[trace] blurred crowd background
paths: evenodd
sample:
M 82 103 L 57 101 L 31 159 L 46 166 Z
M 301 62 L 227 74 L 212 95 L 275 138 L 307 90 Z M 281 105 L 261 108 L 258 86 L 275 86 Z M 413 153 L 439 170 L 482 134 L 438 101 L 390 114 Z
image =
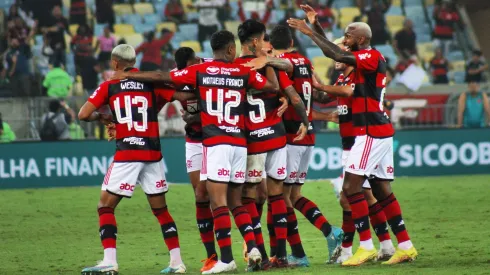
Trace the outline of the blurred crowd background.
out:
M 249 18 L 259 20 L 271 28 L 277 24 L 285 24 L 289 17 L 305 18 L 298 5 L 307 3 L 317 11 L 319 20 L 330 40 L 341 37 L 346 26 L 353 21 L 367 21 L 373 32 L 372 45 L 380 50 L 389 62 L 389 85 L 387 97 L 393 103 L 390 114 L 397 128 L 486 127 L 490 118 L 490 109 L 487 94 L 488 66 L 480 49 L 477 34 L 463 3 L 447 0 L 206 0 L 0 0 L 0 25 L 2 62 L 0 68 L 0 142 L 19 140 L 38 140 L 48 132 L 56 133 L 55 140 L 95 138 L 104 138 L 103 128 L 78 122 L 75 113 L 91 93 L 105 80 L 111 77 L 112 73 L 109 63 L 111 50 L 116 44 L 126 43 L 135 47 L 138 54 L 136 66 L 142 70 L 169 70 L 174 68 L 173 52 L 181 46 L 192 47 L 199 57 L 212 57 L 209 39 L 211 34 L 220 29 L 227 29 L 236 34 L 238 24 Z M 317 75 L 326 83 L 333 83 L 337 76 L 332 63 L 308 37 L 295 32 L 294 37 L 295 48 L 312 60 Z M 180 103 L 175 102 L 166 106 L 160 113 L 161 135 L 183 135 L 183 123 L 180 117 Z M 336 125 L 316 122 L 317 130 L 336 130 Z M 331 109 L 336 104 L 316 105 L 316 109 Z

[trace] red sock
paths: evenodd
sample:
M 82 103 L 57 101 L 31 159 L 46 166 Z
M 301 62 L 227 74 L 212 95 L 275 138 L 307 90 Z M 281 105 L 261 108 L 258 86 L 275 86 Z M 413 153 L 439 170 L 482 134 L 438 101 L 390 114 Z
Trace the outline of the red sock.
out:
M 214 225 L 216 236 L 217 241 L 220 248 L 221 257 L 221 261 L 225 263 L 230 263 L 233 259 L 232 251 L 231 246 L 231 220 L 229 215 L 229 211 L 228 207 L 224 206 L 223 207 L 219 207 L 213 210 L 213 215 Z
M 370 206 L 369 209 L 369 215 L 371 224 L 380 242 L 391 239 L 388 231 L 388 227 L 386 223 L 387 221 L 385 214 L 381 206 L 377 201 L 376 203 Z
M 352 245 L 355 233 L 355 225 L 353 220 L 351 211 L 343 211 L 343 218 L 342 229 L 344 232 L 344 238 L 342 241 L 342 246 L 343 248 L 352 247 Z
M 102 244 L 104 249 L 109 248 L 116 248 L 117 230 L 116 220 L 114 213 L 114 209 L 109 207 L 103 207 L 98 209 L 99 221 L 99 227 L 100 225 L 99 231 Z
M 304 197 L 302 197 L 295 203 L 294 207 L 304 215 L 310 222 L 312 224 L 323 233 L 326 238 L 331 232 L 331 226 L 327 220 L 321 212 L 316 204 L 310 200 Z
M 301 239 L 299 234 L 298 225 L 297 219 L 294 210 L 294 208 L 287 208 L 287 229 L 288 227 L 287 236 L 287 240 L 289 243 L 291 247 L 292 253 L 292 255 L 299 258 L 303 258 L 305 255 L 304 248 L 303 250 Z
M 214 226 L 213 217 L 212 212 L 210 208 L 210 202 L 196 202 L 196 218 L 201 240 L 205 247 L 207 253 L 208 259 L 214 254 L 216 254 L 215 246 L 214 231 L 213 232 Z
M 270 256 L 272 257 L 276 256 L 277 242 L 276 237 L 274 224 L 273 222 L 272 207 L 270 203 L 268 203 L 267 216 L 267 226 L 269 234 L 270 242 Z
M 177 228 L 172 217 L 168 211 L 167 205 L 166 207 L 156 209 L 152 209 L 153 213 L 158 220 L 163 234 L 164 240 L 169 251 L 176 248 L 180 248 Z
M 269 196 L 268 199 L 271 204 L 272 220 L 274 228 L 277 246 L 276 251 L 276 257 L 282 258 L 287 256 L 286 243 L 288 229 L 287 224 L 287 208 L 282 194 L 273 196 Z
M 260 220 L 258 212 L 256 207 L 255 200 L 256 199 L 248 198 L 242 198 L 242 203 L 243 205 L 247 210 L 250 215 L 252 223 L 252 226 L 254 230 L 255 241 L 258 249 L 259 249 L 263 258 L 268 258 L 267 255 L 264 245 L 263 235 L 262 233 Z
M 250 252 L 252 249 L 257 247 L 255 240 L 254 229 L 253 231 L 252 223 L 250 215 L 247 210 L 244 206 L 238 206 L 232 210 L 233 218 L 234 216 L 235 223 L 241 233 L 243 238 L 247 245 L 247 252 Z
M 400 243 L 410 240 L 407 230 L 406 230 L 404 222 L 402 218 L 401 209 L 399 204 L 396 198 L 393 193 L 386 198 L 380 201 L 379 202 L 382 207 L 389 225 L 390 225 L 392 231 L 395 235 L 399 244 Z
M 346 197 L 350 205 L 352 213 L 352 219 L 354 220 L 355 226 L 359 234 L 360 241 L 366 241 L 371 239 L 371 235 L 368 216 L 369 212 L 368 205 L 363 193 L 356 193 L 352 195 Z

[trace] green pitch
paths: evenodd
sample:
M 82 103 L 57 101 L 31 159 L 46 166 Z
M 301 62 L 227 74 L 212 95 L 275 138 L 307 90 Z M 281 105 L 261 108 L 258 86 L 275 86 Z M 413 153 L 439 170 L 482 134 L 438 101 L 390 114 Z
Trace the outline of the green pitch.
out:
M 402 207 L 405 221 L 410 235 L 420 255 L 416 262 L 393 267 L 384 267 L 374 263 L 358 268 L 343 268 L 339 266 L 323 264 L 327 256 L 326 242 L 319 231 L 298 213 L 300 220 L 300 231 L 304 246 L 312 264 L 311 268 L 271 271 L 266 274 L 444 274 L 490 274 L 490 176 L 454 176 L 448 177 L 414 178 L 399 178 L 393 186 Z M 61 188 L 0 191 L 1 198 L 0 223 L 0 274 L 79 274 L 82 268 L 93 264 L 102 259 L 102 250 L 98 235 L 98 219 L 96 209 L 99 193 L 99 187 L 84 187 L 80 188 Z M 142 191 L 138 188 L 133 199 L 124 199 L 116 211 L 118 226 L 118 259 L 121 274 L 135 275 L 144 274 L 158 274 L 161 269 L 167 266 L 169 259 L 159 226 L 151 212 Z M 172 185 L 168 194 L 169 208 L 178 226 L 183 257 L 189 274 L 198 274 L 205 253 L 200 241 L 195 221 L 193 194 L 191 185 Z M 341 211 L 329 183 L 325 182 L 306 183 L 304 190 L 305 195 L 316 202 L 331 224 L 340 225 Z M 234 242 L 233 250 L 241 274 L 246 265 L 240 256 L 242 243 L 239 233 L 235 228 L 232 235 Z M 264 237 L 268 235 L 264 220 L 263 222 Z

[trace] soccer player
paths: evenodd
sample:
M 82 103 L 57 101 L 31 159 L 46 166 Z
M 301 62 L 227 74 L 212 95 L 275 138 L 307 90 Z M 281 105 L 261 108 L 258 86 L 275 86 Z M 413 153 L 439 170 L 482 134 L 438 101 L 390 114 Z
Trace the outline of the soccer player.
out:
M 342 140 L 342 162 L 344 170 L 351 149 L 354 144 L 355 138 L 352 122 L 352 98 L 354 83 L 354 67 L 341 63 L 335 62 L 335 70 L 342 72 L 337 79 L 335 86 L 324 85 L 314 82 L 314 87 L 320 90 L 327 92 L 332 96 L 336 96 L 337 102 L 337 111 L 339 119 L 340 133 Z M 369 206 L 369 217 L 373 228 L 380 242 L 381 247 L 378 253 L 377 260 L 383 261 L 388 259 L 395 253 L 395 249 L 391 240 L 386 222 L 386 216 L 382 210 L 381 206 L 374 197 L 368 180 L 364 180 L 363 191 Z M 352 257 L 352 244 L 355 231 L 355 227 L 350 207 L 346 197 L 343 192 L 339 192 L 340 204 L 343 209 L 343 219 L 342 228 L 344 232 L 344 238 L 342 241 L 341 251 L 332 257 L 331 261 L 341 263 Z M 343 50 L 348 50 L 343 44 L 343 37 L 333 42 Z M 315 20 L 309 22 L 313 25 L 317 23 L 315 15 Z M 343 181 L 343 174 L 340 180 Z
M 322 232 L 328 243 L 329 257 L 333 255 L 339 250 L 343 234 L 341 229 L 330 225 L 315 203 L 305 197 L 301 193 L 301 188 L 305 181 L 306 177 L 312 150 L 315 142 L 315 136 L 313 132 L 311 121 L 322 114 L 317 114 L 311 109 L 313 100 L 323 101 L 328 95 L 321 93 L 313 93 L 312 85 L 313 69 L 309 60 L 292 49 L 293 45 L 292 35 L 288 27 L 278 25 L 274 28 L 270 35 L 270 40 L 276 54 L 281 58 L 287 59 L 292 63 L 294 67 L 293 71 L 289 73 L 289 77 L 293 81 L 294 85 L 306 107 L 306 112 L 309 122 L 308 133 L 302 141 L 295 140 L 296 132 L 298 127 L 302 122 L 294 107 L 289 107 L 283 117 L 286 130 L 287 142 L 287 171 L 288 175 L 284 183 L 284 195 L 288 209 L 288 240 L 292 249 L 292 254 L 288 259 L 290 265 L 305 266 L 310 265 L 302 247 L 297 227 L 297 220 L 294 212 L 294 208 L 301 212 L 310 222 Z M 327 102 L 332 101 L 329 98 Z
M 123 197 L 131 197 L 137 184 L 141 186 L 146 195 L 153 213 L 160 223 L 165 242 L 170 252 L 170 265 L 160 273 L 186 273 L 186 268 L 181 259 L 177 228 L 168 210 L 165 195 L 168 189 L 163 168 L 163 162 L 159 137 L 157 114 L 159 109 L 157 100 L 160 96 L 166 101 L 170 101 L 173 96 L 172 90 L 166 91 L 157 88 L 152 84 L 123 79 L 106 81 L 100 86 L 82 107 L 79 113 L 79 120 L 92 121 L 108 118 L 95 110 L 109 103 L 116 125 L 116 152 L 114 156 L 114 161 L 109 168 L 102 185 L 102 190 L 98 208 L 101 241 L 104 248 L 104 259 L 96 266 L 83 269 L 81 274 L 117 274 L 118 268 L 116 250 L 117 226 L 114 211 Z M 136 57 L 135 51 L 131 46 L 123 44 L 113 48 L 111 59 L 111 66 L 115 72 L 136 71 L 133 67 Z
M 250 269 L 256 270 L 260 269 L 261 257 L 260 251 L 256 247 L 251 218 L 246 208 L 241 205 L 241 186 L 245 181 L 246 160 L 247 156 L 244 119 L 245 111 L 246 89 L 251 88 L 262 91 L 278 92 L 279 86 L 274 72 L 271 67 L 266 69 L 267 79 L 246 67 L 233 63 L 236 55 L 236 48 L 234 35 L 228 31 L 218 31 L 211 37 L 211 46 L 213 50 L 213 61 L 193 66 L 174 72 L 143 72 L 120 74 L 120 78 L 128 77 L 142 81 L 160 81 L 182 85 L 192 85 L 198 88 L 200 97 L 201 120 L 203 129 L 203 166 L 200 173 L 208 175 L 206 185 L 210 198 L 214 221 L 214 228 L 220 251 L 220 261 L 211 269 L 203 272 L 203 274 L 216 274 L 236 270 L 236 264 L 233 258 L 231 247 L 231 221 L 229 215 L 230 207 L 236 223 L 247 244 Z
M 247 95 L 245 127 L 247 131 L 247 147 L 248 155 L 247 160 L 246 183 L 243 189 L 243 202 L 251 215 L 256 237 L 256 241 L 263 258 L 262 268 L 269 261 L 263 259 L 268 256 L 264 248 L 259 215 L 255 204 L 256 190 L 256 185 L 260 183 L 264 174 L 267 174 L 267 184 L 268 200 L 271 206 L 277 243 L 276 259 L 273 263 L 275 267 L 288 267 L 286 247 L 287 229 L 286 220 L 287 216 L 286 204 L 283 197 L 283 182 L 286 177 L 286 133 L 282 119 L 280 99 L 280 95 L 272 93 L 255 93 Z M 238 28 L 238 34 L 242 47 L 241 56 L 234 61 L 238 64 L 244 64 L 259 56 L 266 58 L 269 63 L 286 70 L 292 70 L 292 65 L 289 61 L 279 58 L 267 57 L 262 51 L 266 29 L 265 25 L 255 20 L 250 19 L 242 23 Z M 281 89 L 291 101 L 294 109 L 303 122 L 296 131 L 300 134 L 294 140 L 301 140 L 305 136 L 307 131 L 306 127 L 309 123 L 304 104 L 295 90 L 285 71 L 277 71 Z M 262 69 L 258 71 L 264 73 Z
M 359 22 L 349 24 L 345 30 L 344 43 L 351 51 L 344 51 L 317 32 L 312 31 L 305 21 L 296 19 L 289 19 L 287 24 L 309 36 L 321 48 L 324 54 L 338 62 L 344 63 L 355 67 L 354 80 L 355 87 L 353 95 L 352 108 L 353 127 L 356 138 L 347 160 L 343 189 L 352 210 L 352 217 L 360 237 L 361 244 L 355 254 L 348 260 L 342 263 L 343 266 L 356 266 L 376 258 L 377 253 L 372 242 L 368 216 L 369 212 L 368 204 L 362 191 L 362 185 L 367 178 L 371 179 L 371 186 L 374 195 L 382 207 L 392 231 L 398 240 L 398 247 L 394 255 L 382 264 L 396 264 L 402 262 L 415 260 L 417 252 L 410 239 L 402 218 L 400 206 L 392 191 L 390 182 L 394 179 L 393 144 L 393 138 L 394 130 L 390 121 L 384 110 L 383 101 L 385 92 L 386 76 L 386 61 L 379 51 L 370 47 L 370 42 L 372 34 L 369 25 Z

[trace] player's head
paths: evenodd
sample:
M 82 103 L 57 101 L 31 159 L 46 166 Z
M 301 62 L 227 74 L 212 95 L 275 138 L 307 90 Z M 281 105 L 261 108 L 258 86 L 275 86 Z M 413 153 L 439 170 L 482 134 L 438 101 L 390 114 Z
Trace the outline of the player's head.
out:
M 264 36 L 266 32 L 266 28 L 264 24 L 252 19 L 248 19 L 238 26 L 238 36 L 241 43 L 242 47 L 247 47 L 251 52 L 255 53 L 263 48 L 264 40 Z
M 216 59 L 224 58 L 225 60 L 230 62 L 234 60 L 236 56 L 236 47 L 234 34 L 226 30 L 222 30 L 217 32 L 212 35 L 210 43 L 211 43 L 211 47 L 213 51 L 213 55 L 214 55 Z
M 363 22 L 355 22 L 348 25 L 345 30 L 344 41 L 344 45 L 348 47 L 353 51 L 357 51 L 364 47 L 369 46 L 372 35 L 371 29 L 369 25 Z
M 270 42 L 270 35 L 266 33 L 264 36 L 264 42 L 262 47 L 262 51 L 269 55 L 272 55 L 272 50 L 273 50 L 272 46 Z
M 113 50 L 111 56 L 111 66 L 114 71 L 119 71 L 134 66 L 136 59 L 136 55 L 135 51 L 133 47 L 127 44 L 123 44 L 116 46 Z
M 200 62 L 200 58 L 197 58 L 193 49 L 188 47 L 181 47 L 175 52 L 174 57 L 177 67 L 178 71 L 192 65 L 199 64 Z
M 344 37 L 343 37 L 336 39 L 333 43 L 340 47 L 342 50 L 347 51 L 348 49 L 349 48 L 344 45 Z M 345 63 L 335 62 L 335 63 L 334 67 L 336 71 L 343 71 L 345 70 L 347 66 Z
M 278 26 L 274 27 L 270 34 L 270 42 L 272 46 L 275 50 L 286 50 L 294 46 L 292 34 L 289 27 L 282 25 L 276 25 Z

